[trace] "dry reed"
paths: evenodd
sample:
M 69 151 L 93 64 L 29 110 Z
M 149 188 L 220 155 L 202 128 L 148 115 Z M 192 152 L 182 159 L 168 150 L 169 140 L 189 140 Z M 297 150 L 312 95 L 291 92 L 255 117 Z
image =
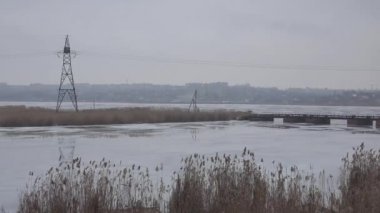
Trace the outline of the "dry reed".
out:
M 52 168 L 42 177 L 37 177 L 31 185 L 28 185 L 26 190 L 20 199 L 19 212 L 28 213 L 48 212 L 57 213 L 81 212 L 85 213 L 108 212 L 113 213 L 120 212 L 140 212 L 144 213 L 153 212 L 159 212 L 158 208 L 163 196 L 165 188 L 157 192 L 153 191 L 153 184 L 150 178 L 149 171 L 140 167 L 134 165 L 130 167 L 123 168 L 103 159 L 99 162 L 91 161 L 85 166 L 78 157 L 71 162 L 67 163 L 63 163 L 58 167 Z
M 0 107 L 0 126 L 5 127 L 39 126 L 73 125 L 94 125 L 117 124 L 142 123 L 182 122 L 211 121 L 216 121 L 233 120 L 245 113 L 241 112 L 219 110 L 215 111 L 204 111 L 192 113 L 182 109 L 136 108 L 114 108 L 108 109 L 82 110 L 78 112 L 70 111 L 55 112 L 55 110 L 37 107 L 13 106 L 7 106 L 5 107 Z
M 317 178 L 315 174 L 302 173 L 294 165 L 289 171 L 285 170 L 281 164 L 276 165 L 275 171 L 268 171 L 255 161 L 255 154 L 244 148 L 242 155 L 216 155 L 211 157 L 195 154 L 183 159 L 180 171 L 174 173 L 172 184 L 166 185 L 162 182 L 153 185 L 148 170 L 136 172 L 136 167 L 119 169 L 110 162 L 104 160 L 98 163 L 92 162 L 82 170 L 80 159 L 76 159 L 72 163 L 62 167 L 50 169 L 44 178 L 36 178 L 34 184 L 23 193 L 20 201 L 19 212 L 33 213 L 38 212 L 149 212 L 153 211 L 181 213 L 194 212 L 200 213 L 239 212 L 275 213 L 279 212 L 304 213 L 334 213 L 379 212 L 380 206 L 380 151 L 365 150 L 363 144 L 355 149 L 351 157 L 347 154 L 343 159 L 341 174 L 336 187 L 332 186 L 333 181 L 331 176 L 327 178 L 323 171 Z

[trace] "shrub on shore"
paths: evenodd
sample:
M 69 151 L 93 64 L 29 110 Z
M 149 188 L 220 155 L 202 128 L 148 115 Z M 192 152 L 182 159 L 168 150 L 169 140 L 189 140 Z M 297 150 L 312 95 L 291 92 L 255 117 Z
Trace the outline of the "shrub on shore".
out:
M 380 210 L 380 151 L 366 150 L 361 146 L 354 149 L 354 153 L 343 158 L 343 164 L 341 170 L 341 175 L 337 183 L 337 188 L 332 186 L 332 177 L 326 178 L 323 172 L 318 177 L 314 174 L 305 174 L 299 171 L 295 166 L 286 171 L 280 163 L 275 171 L 267 171 L 255 159 L 254 154 L 245 148 L 241 156 L 217 155 L 211 157 L 195 154 L 183 159 L 181 170 L 174 173 L 171 185 L 165 185 L 162 181 L 154 185 L 147 170 L 142 171 L 134 166 L 122 169 L 109 162 L 103 160 L 98 163 L 92 162 L 87 166 L 83 168 L 80 159 L 75 159 L 72 163 L 49 170 L 45 177 L 36 178 L 35 183 L 23 193 L 20 200 L 19 211 L 28 213 L 41 212 L 163 212 L 192 212 L 203 213 L 232 212 L 256 212 L 260 213 L 293 212 L 297 213 L 338 212 L 348 213 L 363 212 L 374 213 Z
M 37 107 L 13 106 L 8 106 L 4 107 L 0 107 L 0 126 L 5 127 L 39 126 L 70 125 L 95 125 L 118 124 L 141 123 L 183 122 L 210 121 L 216 121 L 233 120 L 245 113 L 241 112 L 220 110 L 212 111 L 204 111 L 193 113 L 183 109 L 171 108 L 173 109 L 159 108 L 141 108 L 137 107 L 133 108 L 116 108 L 89 110 L 82 110 L 78 112 L 70 111 L 55 112 L 55 110 Z

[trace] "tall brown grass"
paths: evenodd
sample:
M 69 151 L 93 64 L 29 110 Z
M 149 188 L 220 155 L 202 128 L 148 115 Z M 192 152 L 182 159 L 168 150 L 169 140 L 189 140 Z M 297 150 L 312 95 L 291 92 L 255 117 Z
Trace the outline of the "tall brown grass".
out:
M 361 144 L 361 146 L 354 148 L 354 152 L 351 157 L 347 156 L 343 158 L 343 165 L 341 173 L 339 189 L 341 193 L 341 201 L 340 210 L 343 212 L 380 212 L 380 150 L 364 150 L 364 144 Z
M 194 155 L 184 159 L 183 175 L 178 175 L 173 190 L 170 202 L 170 212 L 180 212 L 184 213 L 191 212 L 209 213 L 226 212 L 320 212 L 325 210 L 325 206 L 322 198 L 322 194 L 315 183 L 315 179 L 313 175 L 302 176 L 296 167 L 292 167 L 290 173 L 286 174 L 281 164 L 278 164 L 276 171 L 268 173 L 263 167 L 256 163 L 254 154 L 246 149 L 241 156 L 236 156 L 226 155 L 220 156 L 217 154 L 210 158 L 204 156 Z
M 19 212 L 147 212 L 153 211 L 182 213 L 193 212 L 199 213 L 242 212 L 275 213 L 279 212 L 312 213 L 322 212 L 331 213 L 339 212 L 350 213 L 363 212 L 374 213 L 380 211 L 380 151 L 367 150 L 362 146 L 355 148 L 353 154 L 344 157 L 340 176 L 335 185 L 331 176 L 327 177 L 323 172 L 318 175 L 301 172 L 294 166 L 287 170 L 279 163 L 274 171 L 270 171 L 263 168 L 260 162 L 256 162 L 255 154 L 245 149 L 241 155 L 221 155 L 217 154 L 211 157 L 195 154 L 183 159 L 180 171 L 175 172 L 171 184 L 167 185 L 161 181 L 153 185 L 148 170 L 140 171 L 136 167 L 121 169 L 104 160 L 98 163 L 92 162 L 85 168 L 81 167 L 80 159 L 76 159 L 70 164 L 63 167 L 53 168 L 42 178 L 36 178 L 34 184 L 23 193 L 20 201 Z
M 0 126 L 7 127 L 36 126 L 70 125 L 91 125 L 114 124 L 143 123 L 177 122 L 215 121 L 233 120 L 245 113 L 241 112 L 219 110 L 215 111 L 204 111 L 193 113 L 188 112 L 187 110 L 177 109 L 141 108 L 116 108 L 108 109 L 82 110 L 78 112 L 70 111 L 55 112 L 55 110 L 37 107 L 13 106 L 8 106 L 4 107 L 0 107 Z
M 86 167 L 78 157 L 70 163 L 64 163 L 56 168 L 52 168 L 42 177 L 37 177 L 33 183 L 27 187 L 25 193 L 21 196 L 20 201 L 19 212 L 32 213 L 46 212 L 59 213 L 79 212 L 82 213 L 111 212 L 159 212 L 158 208 L 162 199 L 165 188 L 160 191 L 155 192 L 150 177 L 149 171 L 134 165 L 130 167 L 121 169 L 117 166 L 109 161 L 103 160 L 99 162 L 91 161 Z

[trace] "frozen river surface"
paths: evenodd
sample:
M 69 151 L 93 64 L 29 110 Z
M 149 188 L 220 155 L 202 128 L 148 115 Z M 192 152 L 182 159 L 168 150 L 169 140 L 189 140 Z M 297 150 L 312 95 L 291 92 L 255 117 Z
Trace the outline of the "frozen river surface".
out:
M 265 166 L 269 169 L 273 167 L 272 161 L 283 163 L 288 168 L 293 164 L 304 170 L 312 169 L 315 173 L 324 169 L 329 173 L 334 175 L 338 174 L 341 158 L 348 152 L 352 151 L 352 147 L 357 146 L 364 142 L 367 148 L 380 148 L 380 131 L 372 128 L 347 128 L 344 122 L 335 122 L 330 125 L 317 126 L 300 124 L 295 125 L 283 124 L 277 121 L 275 123 L 264 122 L 231 121 L 227 122 L 176 123 L 93 126 L 4 128 L 0 128 L 0 204 L 12 212 L 17 208 L 18 197 L 28 180 L 28 174 L 30 170 L 37 174 L 42 174 L 53 166 L 58 166 L 60 155 L 66 158 L 72 157 L 80 157 L 85 161 L 106 159 L 116 162 L 122 161 L 126 164 L 138 164 L 152 169 L 161 164 L 164 166 L 163 175 L 169 177 L 173 171 L 180 169 L 180 158 L 193 153 L 212 155 L 217 152 L 234 154 L 239 153 L 246 147 L 255 153 L 258 159 L 263 158 Z M 364 114 L 379 114 L 380 108 L 349 108 L 333 108 L 331 109 L 341 113 L 358 111 Z M 301 107 L 297 108 L 285 107 L 282 110 L 295 111 L 303 110 L 320 112 L 316 108 Z M 273 106 L 261 111 L 276 110 Z

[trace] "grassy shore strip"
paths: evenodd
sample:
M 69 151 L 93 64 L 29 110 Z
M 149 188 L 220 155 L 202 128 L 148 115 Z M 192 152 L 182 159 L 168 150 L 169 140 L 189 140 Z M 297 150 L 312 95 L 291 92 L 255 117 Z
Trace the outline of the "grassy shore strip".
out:
M 63 111 L 58 113 L 51 109 L 36 107 L 14 106 L 7 106 L 3 107 L 0 107 L 0 126 L 5 127 L 47 126 L 72 125 L 95 125 L 118 124 L 145 123 L 185 122 L 214 121 L 234 120 L 246 113 L 242 112 L 220 110 L 191 113 L 184 109 L 170 108 L 172 109 L 156 108 L 121 108 L 99 109 L 82 110 L 78 112 L 70 111 Z
M 105 160 L 83 164 L 79 158 L 55 168 L 51 168 L 44 176 L 36 178 L 21 195 L 18 212 L 23 213 L 52 212 L 57 213 L 78 212 L 125 212 L 146 213 L 151 212 L 190 213 L 231 213 L 235 212 L 244 213 L 252 212 L 259 213 L 355 213 L 359 212 L 374 213 L 380 212 L 380 151 L 365 150 L 363 145 L 354 149 L 354 153 L 343 158 L 340 177 L 336 180 L 322 172 L 318 175 L 311 173 L 300 172 L 295 165 L 288 169 L 277 163 L 277 170 L 269 172 L 262 167 L 260 162 L 256 162 L 254 153 L 245 149 L 242 154 L 237 156 L 225 155 L 203 156 L 195 154 L 183 159 L 180 171 L 173 173 L 172 182 L 167 185 L 163 182 L 152 181 L 152 174 L 156 172 L 160 173 L 163 167 L 157 167 L 153 172 L 135 165 L 125 168 Z

